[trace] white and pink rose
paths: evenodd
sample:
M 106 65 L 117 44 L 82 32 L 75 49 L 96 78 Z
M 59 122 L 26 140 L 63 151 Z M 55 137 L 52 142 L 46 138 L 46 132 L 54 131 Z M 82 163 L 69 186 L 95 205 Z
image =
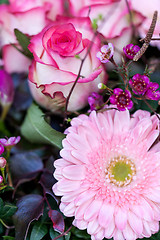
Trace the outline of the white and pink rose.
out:
M 32 38 L 28 49 L 33 53 L 34 57 L 29 73 L 29 85 L 34 98 L 40 105 L 54 112 L 61 112 L 65 105 L 66 100 L 71 88 L 77 77 L 80 68 L 81 62 L 91 45 L 91 48 L 85 60 L 81 70 L 80 77 L 71 97 L 69 102 L 68 111 L 76 111 L 86 106 L 89 94 L 94 91 L 98 91 L 98 83 L 105 82 L 105 74 L 100 62 L 96 57 L 96 53 L 99 51 L 100 43 L 99 39 L 97 37 L 92 43 L 91 40 L 94 34 L 92 30 L 89 18 L 72 18 L 58 17 L 56 21 L 44 28 L 42 32 Z

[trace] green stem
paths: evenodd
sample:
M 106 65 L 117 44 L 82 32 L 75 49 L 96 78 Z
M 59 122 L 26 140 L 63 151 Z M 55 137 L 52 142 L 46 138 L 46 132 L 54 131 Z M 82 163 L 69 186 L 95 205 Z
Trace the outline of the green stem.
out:
M 4 121 L 10 108 L 10 105 L 5 105 L 7 106 L 2 106 L 2 112 L 0 118 L 3 122 Z
M 12 229 L 16 227 L 13 226 L 9 226 L 6 224 L 4 222 L 1 218 L 0 221 L 3 225 L 5 227 L 8 229 Z
M 3 177 L 4 184 L 8 184 L 7 183 L 5 175 L 5 168 L 1 168 L 2 177 Z
M 7 149 L 6 160 L 7 160 L 6 167 L 6 171 L 8 178 L 8 183 L 10 187 L 13 187 L 13 185 L 10 172 L 9 167 L 9 162 L 8 164 L 10 155 L 10 149 Z

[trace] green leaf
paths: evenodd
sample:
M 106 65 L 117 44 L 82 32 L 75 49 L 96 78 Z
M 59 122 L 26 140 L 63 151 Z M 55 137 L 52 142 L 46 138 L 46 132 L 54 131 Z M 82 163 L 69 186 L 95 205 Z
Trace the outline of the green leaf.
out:
M 74 229 L 74 226 L 71 230 L 73 234 L 74 235 L 79 238 L 82 239 L 90 239 L 90 235 L 86 233 L 88 232 L 85 230 L 79 230 L 79 229 L 75 227 Z
M 0 223 L 0 235 L 1 237 L 4 230 L 4 228 L 1 222 Z
M 54 238 L 59 236 L 60 234 L 59 233 L 54 231 L 53 227 L 51 227 L 49 232 L 51 239 L 55 239 Z M 57 239 L 61 240 L 65 240 L 64 239 L 63 237 L 61 237 Z
M 0 4 L 9 4 L 9 1 L 7 0 L 0 0 Z
M 0 198 L 0 212 L 1 214 L 4 204 L 2 198 Z
M 64 134 L 53 129 L 44 119 L 43 113 L 36 104 L 32 104 L 30 108 L 29 108 L 25 119 L 21 127 L 21 132 L 24 137 L 29 141 L 33 143 L 43 143 L 50 144 L 56 146 L 61 149 L 62 147 L 62 141 L 65 137 L 65 134 Z
M 34 239 L 39 240 L 40 240 L 47 234 L 48 230 L 46 225 L 42 225 L 42 223 L 38 222 L 37 223 L 36 222 L 34 226 L 33 226 L 30 238 L 30 240 L 36 240 Z
M 67 233 L 67 235 L 65 235 L 65 240 L 69 240 L 71 236 L 71 232 Z
M 15 240 L 15 238 L 10 236 L 3 236 L 3 240 Z
M 1 219 L 5 219 L 12 216 L 12 215 L 16 212 L 17 208 L 16 206 L 10 204 L 6 204 L 3 208 L 1 212 L 0 213 L 0 217 Z
M 23 33 L 17 29 L 14 29 L 14 32 L 16 36 L 17 40 L 22 48 L 23 50 L 22 52 L 20 49 L 16 49 L 18 50 L 28 57 L 31 58 L 33 58 L 33 56 L 31 52 L 29 51 L 28 46 L 30 43 L 30 39 Z M 14 44 L 13 46 L 16 48 L 17 48 Z

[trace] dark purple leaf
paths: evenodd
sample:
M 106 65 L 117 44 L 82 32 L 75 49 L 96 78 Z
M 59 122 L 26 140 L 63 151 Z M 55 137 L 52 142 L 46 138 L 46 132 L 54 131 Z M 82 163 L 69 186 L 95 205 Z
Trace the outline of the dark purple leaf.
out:
M 58 233 L 63 233 L 65 228 L 65 225 L 63 217 L 61 213 L 55 210 L 49 210 L 48 215 L 51 219 L 52 221 L 54 230 L 60 232 Z
M 43 213 L 44 204 L 44 200 L 42 196 L 35 194 L 30 194 L 23 197 L 18 201 L 17 205 L 18 209 L 16 213 L 14 214 L 13 219 L 15 226 L 15 230 L 16 234 L 15 236 L 15 240 L 24 240 L 26 239 L 28 230 L 30 225 L 33 220 L 38 220 L 39 218 Z
M 54 177 L 53 178 L 53 173 L 48 171 L 47 169 L 44 169 L 39 182 L 43 188 L 43 190 L 46 192 L 44 193 L 51 195 L 54 199 L 55 197 L 53 193 L 52 188 L 56 181 Z M 56 199 L 55 199 L 56 201 L 58 200 Z
M 29 152 L 25 153 L 18 153 L 14 155 L 10 158 L 10 166 L 11 172 L 14 182 L 15 183 L 16 183 L 21 179 L 25 179 L 29 177 L 33 179 L 33 178 L 37 176 L 37 172 L 38 172 L 43 169 L 43 163 L 41 159 L 38 155 L 33 152 Z

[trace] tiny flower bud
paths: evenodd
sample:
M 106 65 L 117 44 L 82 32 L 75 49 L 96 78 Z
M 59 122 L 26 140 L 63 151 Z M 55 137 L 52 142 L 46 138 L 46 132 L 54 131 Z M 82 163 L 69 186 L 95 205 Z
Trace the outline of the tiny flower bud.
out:
M 0 72 L 0 102 L 3 107 L 10 105 L 13 101 L 14 93 L 14 89 L 13 82 L 11 77 L 8 73 L 1 69 Z
M 5 158 L 4 157 L 0 157 L 0 168 L 4 168 L 5 167 L 7 162 Z
M 3 178 L 0 174 L 0 185 L 3 181 Z
M 107 88 L 105 84 L 101 83 L 99 83 L 98 86 L 99 89 L 106 89 Z
M 97 57 L 102 63 L 106 63 L 109 62 L 109 61 L 112 57 L 114 53 L 114 48 L 112 43 L 108 43 L 108 45 L 106 45 L 102 46 L 100 51 L 98 52 L 96 56 L 97 56 Z

